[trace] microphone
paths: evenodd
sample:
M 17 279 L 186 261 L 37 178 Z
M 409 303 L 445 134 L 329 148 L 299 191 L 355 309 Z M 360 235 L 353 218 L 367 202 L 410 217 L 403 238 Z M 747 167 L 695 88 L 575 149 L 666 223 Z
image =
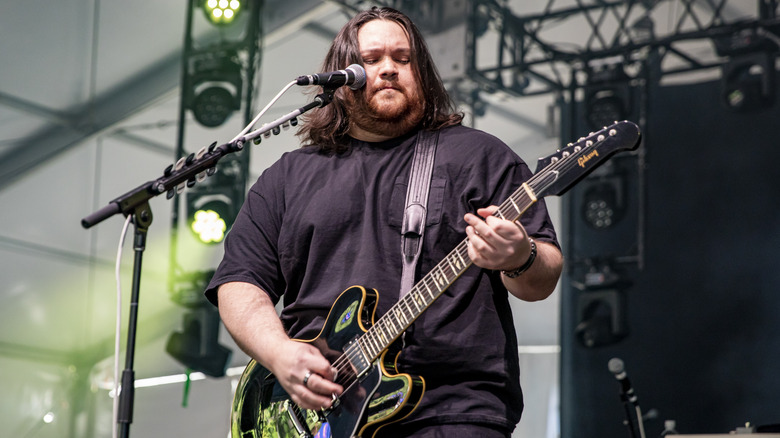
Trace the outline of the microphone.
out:
M 357 64 L 352 64 L 343 70 L 300 76 L 297 79 L 297 85 L 319 85 L 325 88 L 335 88 L 347 85 L 353 90 L 357 90 L 363 87 L 366 83 L 366 73 L 364 68 Z
M 626 400 L 636 406 L 638 400 L 630 381 L 625 370 L 624 363 L 620 358 L 613 358 L 609 360 L 608 365 L 609 370 L 614 374 L 616 378 L 620 383 L 623 396 Z

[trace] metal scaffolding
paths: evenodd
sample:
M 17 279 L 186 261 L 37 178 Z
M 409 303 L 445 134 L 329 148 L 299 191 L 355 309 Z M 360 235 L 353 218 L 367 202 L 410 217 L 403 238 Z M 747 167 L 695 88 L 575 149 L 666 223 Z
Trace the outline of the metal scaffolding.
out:
M 598 69 L 600 64 L 619 63 L 629 64 L 644 61 L 652 52 L 657 54 L 657 74 L 661 76 L 717 67 L 723 64 L 728 53 L 715 46 L 714 42 L 731 46 L 731 50 L 749 49 L 748 45 L 761 44 L 780 49 L 780 21 L 778 17 L 778 0 L 755 0 L 755 13 L 746 16 L 735 6 L 738 2 L 743 9 L 746 0 L 548 0 L 542 11 L 521 15 L 515 13 L 511 2 L 495 0 L 460 0 L 444 2 L 440 0 L 336 0 L 340 4 L 354 10 L 372 5 L 387 6 L 404 11 L 429 35 L 434 35 L 461 24 L 465 29 L 464 76 L 477 84 L 481 91 L 507 93 L 516 97 L 556 92 L 584 85 L 586 79 L 580 79 L 576 73 Z

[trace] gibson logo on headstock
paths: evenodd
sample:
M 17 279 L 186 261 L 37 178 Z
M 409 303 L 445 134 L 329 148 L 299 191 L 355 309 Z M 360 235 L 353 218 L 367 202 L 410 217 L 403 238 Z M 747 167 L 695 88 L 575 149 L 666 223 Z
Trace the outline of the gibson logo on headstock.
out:
M 598 156 L 598 151 L 595 150 L 584 156 L 579 157 L 577 161 L 580 166 L 580 167 L 584 168 L 586 163 L 592 158 L 595 156 Z

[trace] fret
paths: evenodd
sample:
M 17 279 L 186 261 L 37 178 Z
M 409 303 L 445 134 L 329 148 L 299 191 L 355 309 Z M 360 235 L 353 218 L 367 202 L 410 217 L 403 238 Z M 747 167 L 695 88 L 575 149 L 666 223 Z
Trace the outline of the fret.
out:
M 386 331 L 385 333 L 386 326 L 381 325 L 376 328 L 374 335 L 374 338 L 379 348 L 377 355 L 381 353 L 381 352 L 387 345 L 388 341 Z
M 513 206 L 518 215 L 522 214 L 522 211 L 518 205 L 514 202 L 512 195 L 511 197 L 510 195 L 509 200 Z
M 462 254 L 461 254 L 459 250 L 456 254 L 459 258 L 461 263 L 465 266 L 468 265 L 468 264 L 465 259 L 464 259 Z
M 402 329 L 402 327 L 398 326 L 393 318 L 389 317 L 387 319 L 392 323 L 393 327 L 392 327 L 396 332 L 400 332 Z
M 439 272 L 444 279 L 443 286 L 442 284 L 441 290 L 443 290 L 447 288 L 451 282 L 449 277 L 443 269 L 443 268 L 442 264 L 440 264 L 435 267 L 439 270 Z
M 420 313 L 420 310 L 413 298 L 412 294 L 410 293 L 404 299 L 406 307 L 408 311 L 409 315 L 415 315 Z M 412 304 L 414 304 L 414 308 L 413 309 Z
M 443 286 L 445 285 L 445 279 L 441 279 L 442 275 L 440 271 L 439 273 L 433 275 L 433 278 L 436 283 L 436 284 L 440 291 L 443 290 Z
M 415 294 L 413 298 L 417 306 L 418 312 L 418 313 L 422 313 L 420 312 L 425 309 L 425 303 L 422 299 L 422 297 L 418 295 L 420 294 Z
M 415 315 L 415 313 L 412 309 L 409 302 L 408 296 L 408 294 L 402 302 L 403 304 L 406 308 L 405 314 L 407 317 L 406 323 L 407 325 L 411 324 L 412 320 L 411 316 Z
M 432 300 L 433 299 L 435 298 L 435 296 L 434 294 L 428 286 L 427 282 L 425 281 L 423 281 L 423 284 L 428 292 Z
M 448 264 L 450 268 L 453 272 L 453 273 L 458 272 L 458 270 L 452 263 L 452 262 L 448 256 L 448 258 L 444 260 L 447 261 Z
M 379 337 L 382 342 L 382 344 L 386 345 L 389 343 L 388 338 L 385 332 L 383 331 L 381 326 L 377 325 L 377 329 Z
M 416 319 L 416 317 L 420 315 L 425 309 L 425 304 L 422 300 L 421 302 L 419 295 L 414 295 L 409 297 L 410 301 L 414 304 L 415 308 L 414 306 L 415 311 L 413 313 L 414 318 Z
M 506 219 L 502 213 L 501 212 L 499 208 L 497 211 L 496 209 L 496 214 L 498 214 L 498 216 L 502 219 Z
M 453 270 L 452 265 L 447 259 L 443 259 L 441 263 L 439 263 L 439 269 L 443 271 L 444 271 L 444 268 L 448 268 L 453 275 L 458 272 L 454 268 Z M 446 276 L 449 281 L 450 276 L 451 275 L 446 275 Z
M 406 326 L 408 325 L 408 321 L 406 317 L 407 316 L 403 314 L 400 308 L 400 306 L 397 310 L 396 308 L 396 318 L 404 322 L 402 323 Z
M 369 347 L 372 347 L 374 351 L 371 352 L 370 357 L 374 357 L 380 350 L 381 352 L 381 347 L 377 342 L 376 338 L 374 337 L 372 332 L 372 334 L 368 339 L 370 342 Z

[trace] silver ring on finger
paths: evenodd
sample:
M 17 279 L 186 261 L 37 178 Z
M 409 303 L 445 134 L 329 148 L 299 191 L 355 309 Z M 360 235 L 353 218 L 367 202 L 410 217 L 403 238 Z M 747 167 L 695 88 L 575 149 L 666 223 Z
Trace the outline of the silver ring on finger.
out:
M 313 374 L 310 370 L 306 372 L 302 381 L 303 385 L 307 387 L 308 387 L 307 384 L 309 379 L 312 375 Z

